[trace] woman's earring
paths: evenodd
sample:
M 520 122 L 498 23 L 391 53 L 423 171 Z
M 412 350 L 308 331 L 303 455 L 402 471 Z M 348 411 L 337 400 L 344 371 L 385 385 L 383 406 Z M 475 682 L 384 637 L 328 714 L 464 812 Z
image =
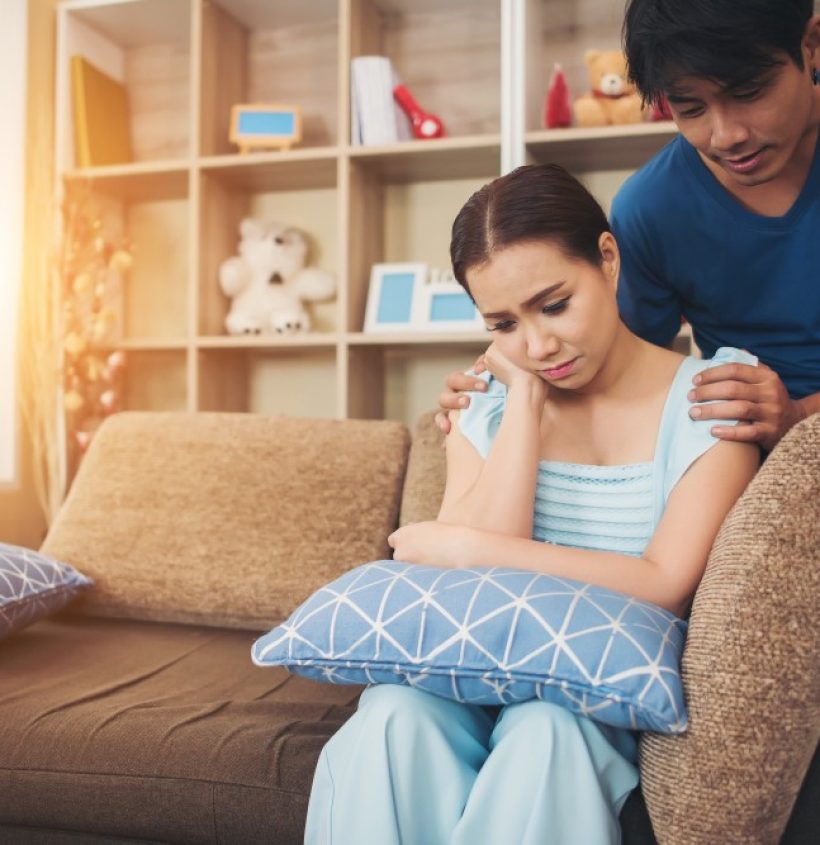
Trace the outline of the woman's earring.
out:
M 811 77 L 812 77 L 812 81 L 814 85 L 820 85 L 820 71 L 816 68 L 812 68 Z

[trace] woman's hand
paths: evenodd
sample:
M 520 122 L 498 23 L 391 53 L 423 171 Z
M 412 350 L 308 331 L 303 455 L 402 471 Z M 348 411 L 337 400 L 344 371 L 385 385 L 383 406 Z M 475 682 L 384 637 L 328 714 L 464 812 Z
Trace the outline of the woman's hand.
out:
M 523 369 L 514 363 L 505 355 L 501 352 L 496 343 L 492 343 L 482 358 L 484 367 L 498 380 L 505 384 L 509 389 L 518 384 L 528 384 L 546 390 L 546 383 L 534 373 Z
M 465 526 L 430 521 L 417 523 L 405 526 L 392 533 L 388 538 L 388 543 L 394 550 L 394 559 L 411 563 L 448 568 L 467 568 L 476 565 L 476 550 L 480 548 L 479 539 L 481 532 Z

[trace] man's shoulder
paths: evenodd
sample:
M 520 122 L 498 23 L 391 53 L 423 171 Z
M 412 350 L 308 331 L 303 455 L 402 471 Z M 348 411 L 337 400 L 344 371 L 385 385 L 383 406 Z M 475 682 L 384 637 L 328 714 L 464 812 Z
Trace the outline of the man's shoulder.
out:
M 668 212 L 676 197 L 684 197 L 687 192 L 682 189 L 682 181 L 685 177 L 685 152 L 683 146 L 686 143 L 681 136 L 676 136 L 648 161 L 628 177 L 615 196 L 612 207 L 614 217 L 625 218 L 637 215 L 651 220 L 660 209 Z

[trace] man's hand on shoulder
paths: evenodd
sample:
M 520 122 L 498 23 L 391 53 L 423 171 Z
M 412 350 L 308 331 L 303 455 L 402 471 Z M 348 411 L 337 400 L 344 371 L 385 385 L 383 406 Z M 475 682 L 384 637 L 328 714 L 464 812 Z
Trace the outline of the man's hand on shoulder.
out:
M 440 394 L 438 402 L 440 409 L 435 418 L 438 426 L 445 435 L 450 433 L 451 427 L 449 416 L 450 411 L 463 409 L 469 405 L 470 399 L 465 394 L 470 391 L 486 391 L 486 383 L 462 371 L 457 371 L 449 374 L 445 380 L 446 390 Z M 485 370 L 484 357 L 482 354 L 471 368 L 478 375 Z
M 799 402 L 790 398 L 784 385 L 777 373 L 764 364 L 754 365 L 731 363 L 706 369 L 694 377 L 695 386 L 687 396 L 693 404 L 689 411 L 691 418 L 704 420 L 717 419 L 736 419 L 745 424 L 713 427 L 712 434 L 723 440 L 755 442 L 769 452 L 790 428 L 805 417 L 805 410 Z

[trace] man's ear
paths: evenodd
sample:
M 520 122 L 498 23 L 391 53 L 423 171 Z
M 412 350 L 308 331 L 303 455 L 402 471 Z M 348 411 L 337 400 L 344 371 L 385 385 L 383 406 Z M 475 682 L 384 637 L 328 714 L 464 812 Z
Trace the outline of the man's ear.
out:
M 612 285 L 614 290 L 617 290 L 620 268 L 620 253 L 615 239 L 611 232 L 605 231 L 599 237 L 598 245 L 602 260 L 601 268 L 607 279 Z
M 812 16 L 809 20 L 806 27 L 801 45 L 803 50 L 808 67 L 809 74 L 814 69 L 820 70 L 820 14 Z

